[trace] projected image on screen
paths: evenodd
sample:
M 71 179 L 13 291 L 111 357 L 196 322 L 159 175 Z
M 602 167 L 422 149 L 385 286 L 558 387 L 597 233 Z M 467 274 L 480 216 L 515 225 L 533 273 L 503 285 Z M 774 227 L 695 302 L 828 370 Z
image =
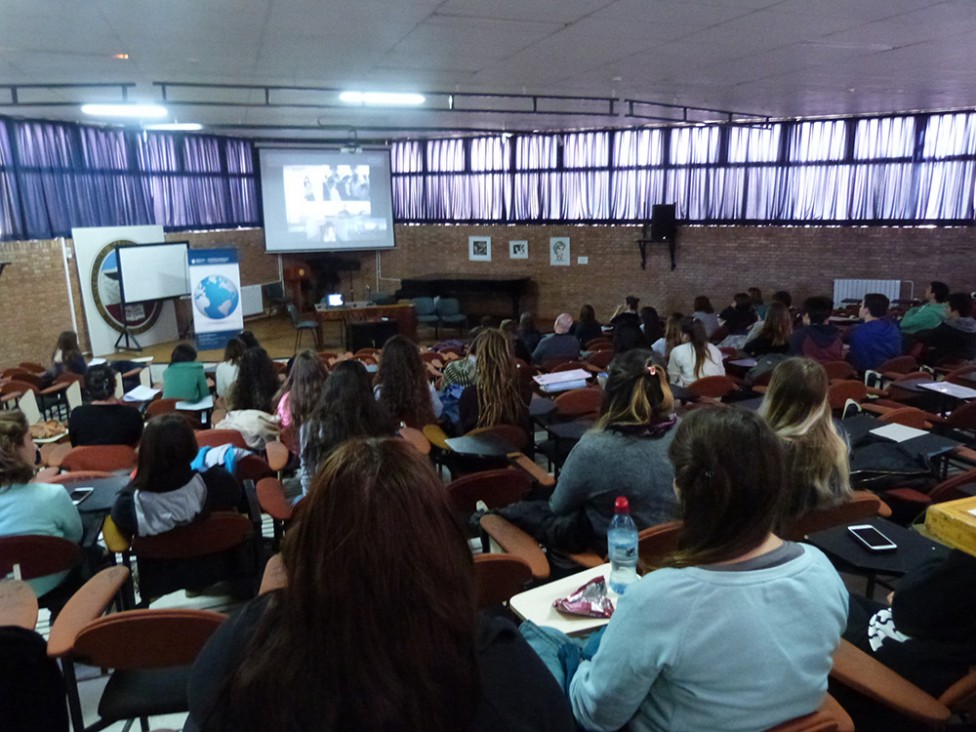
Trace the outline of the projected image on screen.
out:
M 266 246 L 269 251 L 313 251 L 320 250 L 385 248 L 394 246 L 393 240 L 389 156 L 385 151 L 346 153 L 317 150 L 261 150 L 261 162 Z

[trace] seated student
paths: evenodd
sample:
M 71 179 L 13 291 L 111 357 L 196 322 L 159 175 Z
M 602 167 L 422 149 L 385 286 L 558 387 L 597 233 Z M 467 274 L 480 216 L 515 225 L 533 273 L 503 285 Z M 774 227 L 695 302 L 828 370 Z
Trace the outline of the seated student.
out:
M 508 337 L 511 349 L 515 357 L 521 360 L 528 365 L 531 361 L 531 351 L 528 350 L 522 340 L 518 338 L 517 326 L 514 320 L 510 319 L 503 319 L 499 325 L 499 329 Z M 472 345 L 475 338 L 480 329 L 476 329 L 469 333 Z
M 757 287 L 748 287 L 747 292 L 751 302 L 751 305 L 759 320 L 764 320 L 768 311 L 768 307 L 764 302 L 761 289 Z
M 405 336 L 398 335 L 390 337 L 384 344 L 374 389 L 375 395 L 395 421 L 417 429 L 434 422 L 442 413 L 442 403 L 427 375 L 427 371 L 416 344 Z
M 843 359 L 843 344 L 841 334 L 837 327 L 827 322 L 833 310 L 833 300 L 824 296 L 813 296 L 805 300 L 803 310 L 802 326 L 794 331 L 789 341 L 789 355 L 807 357 L 821 363 Z
M 440 383 L 442 390 L 447 390 L 451 386 L 455 385 L 465 387 L 475 384 L 477 379 L 476 362 L 477 345 L 481 334 L 485 329 L 478 328 L 476 333 L 472 337 L 465 356 L 451 361 L 444 366 Z M 511 343 L 512 337 L 512 332 L 506 332 Z M 516 343 L 521 345 L 521 341 L 516 338 Z M 514 323 L 514 321 L 509 320 L 502 322 Z
M 878 293 L 870 293 L 865 295 L 858 315 L 864 322 L 850 331 L 849 340 L 850 346 L 849 359 L 859 372 L 876 368 L 886 361 L 901 355 L 902 343 L 901 334 L 897 324 L 886 316 L 891 302 L 886 295 Z
M 827 396 L 829 379 L 823 366 L 807 358 L 789 358 L 774 369 L 764 398 L 758 412 L 786 445 L 786 462 L 789 479 L 783 509 L 784 522 L 788 523 L 808 511 L 835 505 L 852 498 L 849 476 L 849 452 L 846 440 L 834 422 Z
M 476 615 L 476 591 L 471 553 L 444 486 L 426 458 L 399 439 L 357 439 L 340 446 L 323 465 L 282 548 L 288 587 L 260 596 L 223 624 L 206 645 L 194 665 L 188 689 L 190 714 L 186 730 L 250 732 L 272 730 L 393 730 L 443 732 L 518 730 L 525 732 L 573 730 L 573 722 L 565 697 L 542 663 L 508 620 L 493 614 Z
M 640 320 L 638 306 L 639 306 L 640 298 L 634 295 L 628 295 L 625 299 L 625 303 L 617 307 L 609 323 L 611 325 L 615 327 L 621 323 L 628 320 L 639 324 Z
M 645 349 L 649 348 L 649 343 L 642 330 L 639 320 L 630 318 L 624 318 L 617 321 L 613 331 L 613 347 L 614 353 L 618 355 L 634 349 Z
M 87 365 L 79 346 L 77 334 L 73 331 L 63 331 L 58 338 L 56 347 L 52 355 L 52 365 L 40 375 L 41 387 L 48 387 L 55 379 L 65 373 L 70 373 L 85 376 Z
M 476 428 L 506 424 L 522 426 L 529 435 L 530 426 L 527 404 L 530 396 L 522 393 L 516 366 L 505 335 L 496 329 L 487 329 L 479 333 L 476 360 L 476 384 L 465 388 L 460 397 L 458 405 L 460 431 L 464 433 Z
M 932 281 L 925 293 L 926 303 L 910 308 L 902 318 L 899 324 L 902 332 L 908 334 L 913 334 L 938 327 L 949 315 L 946 300 L 949 294 L 949 288 L 945 283 L 938 281 Z
M 619 601 L 594 658 L 581 662 L 568 687 L 576 721 L 587 730 L 761 730 L 816 710 L 823 700 L 834 652 L 847 618 L 847 594 L 844 584 L 825 556 L 812 546 L 784 541 L 772 533 L 786 479 L 779 441 L 758 415 L 735 408 L 707 407 L 689 413 L 680 423 L 669 451 L 675 470 L 675 489 L 684 526 L 675 551 L 661 568 L 633 583 Z
M 265 349 L 258 347 L 247 349 L 241 357 L 238 366 L 238 375 L 226 398 L 227 408 L 232 411 L 241 410 L 257 410 L 272 414 L 274 397 L 280 387 L 280 382 L 273 364 Z
M 601 323 L 595 318 L 595 311 L 592 305 L 585 304 L 581 307 L 578 320 L 573 323 L 569 332 L 577 338 L 583 348 L 587 342 L 588 342 L 603 335 Z
M 652 344 L 656 342 L 664 336 L 664 328 L 660 318 L 656 309 L 650 306 L 647 306 L 640 309 L 641 329 L 645 340 L 648 344 Z
M 288 376 L 275 397 L 275 413 L 278 418 L 283 440 L 291 452 L 297 454 L 300 448 L 299 437 L 301 427 L 313 412 L 320 398 L 328 374 L 316 352 L 305 350 L 298 354 L 295 358 Z
M 632 350 L 614 358 L 609 367 L 600 417 L 594 428 L 585 434 L 570 452 L 560 473 L 558 483 L 548 502 L 549 513 L 540 512 L 529 526 L 518 519 L 519 503 L 501 512 L 548 546 L 569 551 L 593 549 L 605 554 L 607 529 L 614 514 L 615 500 L 620 495 L 628 497 L 632 517 L 640 530 L 676 518 L 676 504 L 673 488 L 674 471 L 667 455 L 678 422 L 673 412 L 673 399 L 664 368 L 656 365 L 649 350 Z
M 742 335 L 748 333 L 749 329 L 758 319 L 755 311 L 752 306 L 752 301 L 749 295 L 745 293 L 736 293 L 732 303 L 721 312 L 718 317 L 730 335 Z
M 701 378 L 716 375 L 724 375 L 725 371 L 721 353 L 717 347 L 706 340 L 702 323 L 686 317 L 681 323 L 682 343 L 671 351 L 667 369 L 670 382 L 679 386 L 687 386 Z
M 302 493 L 307 493 L 315 474 L 331 453 L 344 441 L 355 438 L 372 437 L 385 437 L 395 435 L 398 426 L 383 405 L 374 398 L 369 374 L 361 361 L 347 360 L 336 364 L 326 380 L 321 396 L 313 411 L 300 430 L 300 453 L 301 461 L 299 475 Z
M 213 467 L 201 473 L 191 469 L 191 463 L 197 455 L 197 443 L 192 429 L 182 415 L 168 414 L 151 419 L 146 425 L 139 450 L 137 471 L 130 483 L 120 492 L 111 510 L 112 519 L 120 530 L 130 535 L 154 536 L 203 519 L 212 511 L 235 509 L 241 501 L 242 491 L 236 479 L 222 467 Z
M 171 353 L 170 365 L 163 371 L 163 398 L 172 398 L 192 402 L 199 401 L 210 393 L 204 370 L 203 364 L 196 361 L 197 352 L 190 344 L 179 343 Z
M 581 347 L 579 339 L 569 332 L 573 322 L 572 316 L 568 313 L 562 313 L 554 321 L 554 333 L 544 336 L 534 350 L 532 354 L 532 363 L 537 365 L 556 364 L 562 362 L 578 359 Z
M 682 343 L 682 335 L 681 326 L 685 316 L 681 313 L 673 313 L 667 317 L 664 329 L 664 332 L 661 338 L 651 344 L 651 350 L 658 356 L 663 359 L 662 363 L 666 363 L 673 349 Z M 703 326 L 707 332 L 707 327 L 703 321 L 699 321 Z M 693 318 L 699 320 L 696 314 Z
M 109 365 L 102 364 L 89 367 L 85 381 L 92 402 L 77 407 L 70 413 L 68 422 L 69 438 L 72 446 L 91 445 L 123 444 L 135 447 L 139 442 L 143 429 L 143 422 L 139 410 L 134 407 L 119 403 L 115 395 L 116 373 Z
M 517 331 L 518 340 L 522 342 L 526 349 L 530 354 L 534 351 L 542 337 L 541 333 L 536 327 L 534 323 L 534 317 L 531 312 L 525 311 L 520 316 Z
M 229 339 L 225 347 L 223 361 L 216 366 L 215 377 L 215 391 L 218 397 L 226 398 L 237 378 L 239 362 L 247 348 L 243 340 L 238 337 Z
M 937 365 L 944 362 L 976 360 L 976 320 L 972 316 L 972 299 L 969 293 L 952 293 L 947 298 L 948 318 L 932 330 L 922 331 L 915 334 L 916 339 L 927 344 L 928 349 L 924 355 L 924 361 L 930 365 Z
M 708 297 L 700 295 L 695 297 L 693 304 L 693 317 L 702 323 L 706 333 L 706 337 L 710 339 L 715 331 L 719 329 L 720 325 L 719 320 Z
M 37 452 L 26 418 L 19 410 L 2 410 L 0 414 L 0 536 L 41 535 L 63 538 L 78 543 L 83 535 L 83 527 L 79 513 L 63 486 L 33 482 Z M 62 583 L 69 572 L 60 572 L 27 581 L 37 596 L 41 597 Z
M 768 354 L 785 354 L 789 347 L 789 340 L 792 334 L 792 318 L 787 307 L 781 303 L 773 302 L 769 306 L 762 326 L 757 335 L 747 341 L 743 347 L 743 351 L 750 356 L 756 357 Z
M 976 598 L 976 557 L 959 550 L 952 550 L 945 558 L 932 557 L 919 563 L 897 582 L 896 588 L 885 603 L 854 595 L 850 595 L 850 615 L 844 635 L 846 639 L 930 694 L 937 697 L 976 664 L 976 614 L 973 609 Z

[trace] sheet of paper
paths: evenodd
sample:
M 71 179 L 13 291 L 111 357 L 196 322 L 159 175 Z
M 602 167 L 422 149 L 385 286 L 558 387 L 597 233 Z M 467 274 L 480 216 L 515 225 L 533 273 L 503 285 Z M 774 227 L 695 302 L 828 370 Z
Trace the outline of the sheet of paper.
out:
M 160 393 L 161 389 L 140 385 L 127 392 L 123 397 L 123 401 L 134 402 L 140 402 L 149 401 L 153 399 L 155 395 Z
M 208 395 L 200 400 L 195 402 L 183 401 L 179 401 L 175 404 L 175 408 L 178 410 L 194 411 L 212 409 L 214 405 L 213 395 Z
M 547 386 L 564 382 L 584 380 L 589 379 L 590 375 L 585 369 L 573 369 L 575 370 L 542 374 L 532 377 L 540 386 Z
M 914 438 L 930 434 L 924 430 L 913 428 L 898 424 L 889 424 L 872 430 L 869 433 L 898 442 L 902 442 Z
M 926 382 L 917 384 L 919 387 L 962 400 L 976 399 L 976 389 L 971 388 L 948 382 Z

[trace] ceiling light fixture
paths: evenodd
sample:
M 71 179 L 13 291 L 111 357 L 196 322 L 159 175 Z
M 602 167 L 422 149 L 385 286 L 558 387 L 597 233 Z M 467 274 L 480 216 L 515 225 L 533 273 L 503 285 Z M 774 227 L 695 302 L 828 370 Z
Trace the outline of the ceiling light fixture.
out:
M 374 92 L 346 91 L 339 95 L 340 101 L 349 104 L 369 106 L 418 106 L 424 104 L 426 100 L 423 95 L 415 93 Z
M 198 131 L 204 128 L 201 123 L 172 122 L 170 123 L 156 123 L 143 125 L 143 129 L 155 131 Z
M 155 104 L 108 104 L 94 103 L 82 105 L 81 111 L 86 114 L 94 116 L 137 118 L 163 118 L 169 113 L 165 107 Z

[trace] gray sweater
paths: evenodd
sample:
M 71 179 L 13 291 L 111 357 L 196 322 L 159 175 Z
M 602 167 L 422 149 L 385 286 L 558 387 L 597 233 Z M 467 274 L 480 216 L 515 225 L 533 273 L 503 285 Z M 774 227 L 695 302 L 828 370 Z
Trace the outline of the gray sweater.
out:
M 596 536 L 605 538 L 609 523 L 613 516 L 616 496 L 623 495 L 628 498 L 632 515 L 638 530 L 676 519 L 676 500 L 673 489 L 674 471 L 667 452 L 676 430 L 675 426 L 660 437 L 627 435 L 611 431 L 592 431 L 585 434 L 569 454 L 549 502 L 551 510 L 557 515 L 566 515 L 583 508 Z

